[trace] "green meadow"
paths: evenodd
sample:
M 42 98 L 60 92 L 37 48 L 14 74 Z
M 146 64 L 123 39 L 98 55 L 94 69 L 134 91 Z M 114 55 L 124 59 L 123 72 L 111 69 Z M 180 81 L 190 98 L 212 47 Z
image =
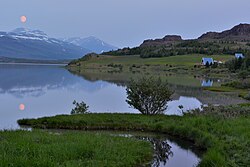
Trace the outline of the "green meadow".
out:
M 149 116 L 134 114 L 95 114 L 73 115 L 70 116 L 64 115 L 52 117 L 46 117 L 38 119 L 29 119 L 19 120 L 19 124 L 33 127 L 34 128 L 62 129 L 81 130 L 113 130 L 138 131 L 162 133 L 178 137 L 181 139 L 192 141 L 196 146 L 198 148 L 205 150 L 205 153 L 199 166 L 210 167 L 212 166 L 217 167 L 240 166 L 244 167 L 250 164 L 250 158 L 249 154 L 250 150 L 249 143 L 250 145 L 250 119 L 249 114 L 245 115 L 244 113 L 248 113 L 249 109 L 243 110 L 237 107 L 232 109 L 228 108 L 224 109 L 221 113 L 204 115 L 202 114 L 194 115 L 190 114 L 182 116 L 164 116 L 166 115 Z M 243 111 L 234 111 L 239 109 Z
M 86 132 L 69 132 L 55 133 L 38 130 L 31 131 L 0 131 L 0 166 L 3 167 L 43 167 L 59 167 L 63 166 L 68 167 L 97 167 L 116 167 L 125 166 L 123 167 L 137 166 L 142 164 L 149 163 L 152 159 L 153 153 L 152 146 L 147 142 L 130 138 L 118 137 L 102 134 Z
M 142 58 L 138 55 L 115 56 L 100 55 L 92 57 L 90 60 L 82 62 L 80 63 L 84 63 L 86 66 L 91 65 L 95 66 L 96 65 L 105 65 L 113 63 L 115 64 L 128 65 L 136 64 L 137 65 L 164 65 L 168 64 L 169 65 L 188 66 L 192 66 L 195 64 L 200 64 L 201 62 L 202 57 L 210 57 L 218 61 L 220 61 L 224 62 L 233 58 L 233 56 L 229 55 L 210 55 L 212 56 L 197 54 L 192 54 L 188 55 L 183 55 L 166 57 L 158 58 Z

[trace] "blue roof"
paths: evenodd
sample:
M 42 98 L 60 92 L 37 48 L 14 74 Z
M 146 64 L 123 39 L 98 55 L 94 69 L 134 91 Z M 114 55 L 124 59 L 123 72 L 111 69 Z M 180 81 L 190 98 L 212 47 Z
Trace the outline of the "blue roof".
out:
M 245 56 L 241 53 L 235 53 L 235 56 L 238 60 L 240 58 L 244 58 Z
M 214 61 L 213 58 L 202 58 L 202 62 L 205 66 L 207 62 L 210 64 L 212 63 L 213 65 Z

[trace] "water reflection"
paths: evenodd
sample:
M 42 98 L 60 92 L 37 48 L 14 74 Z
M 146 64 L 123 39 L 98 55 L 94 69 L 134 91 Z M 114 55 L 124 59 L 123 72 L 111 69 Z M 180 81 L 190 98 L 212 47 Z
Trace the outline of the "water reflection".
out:
M 83 101 L 90 106 L 89 110 L 93 112 L 139 113 L 139 112 L 129 107 L 125 100 L 126 100 L 126 92 L 125 88 L 126 83 L 122 82 L 122 78 L 114 78 L 109 74 L 103 73 L 98 76 L 94 75 L 89 80 L 71 73 L 62 67 L 54 66 L 5 65 L 1 64 L 0 69 L 0 129 L 5 129 L 18 128 L 16 121 L 17 119 L 28 118 L 34 118 L 46 116 L 51 116 L 61 114 L 70 114 L 71 109 L 74 107 L 72 103 L 74 100 L 79 101 Z M 209 92 L 204 92 L 201 88 L 197 87 L 170 85 L 175 92 L 172 101 L 168 103 L 168 107 L 167 114 L 182 114 L 182 110 L 177 106 L 181 105 L 184 107 L 184 111 L 191 109 L 200 107 L 203 104 L 227 103 L 242 102 L 238 97 L 218 94 L 214 94 Z
M 94 84 L 86 80 L 79 79 L 70 73 L 62 67 L 58 66 L 32 65 L 22 65 L 0 64 L 0 94 L 10 94 L 18 98 L 33 97 L 38 97 L 43 95 L 49 91 L 64 88 L 74 89 L 79 83 L 79 81 L 83 81 L 80 83 L 87 87 L 84 89 L 91 92 L 101 89 L 105 86 L 104 83 Z
M 19 107 L 20 112 L 21 111 L 25 110 L 25 105 L 24 104 L 20 104 Z
M 171 88 L 175 93 L 173 96 L 173 100 L 178 100 L 183 98 L 181 97 L 190 98 L 196 98 L 193 102 L 197 104 L 197 100 L 198 101 L 205 105 L 211 104 L 218 105 L 229 105 L 233 104 L 246 103 L 247 101 L 242 99 L 238 97 L 237 93 L 232 93 L 212 92 L 203 90 L 202 85 L 201 85 L 204 78 L 196 76 L 192 76 L 179 74 L 168 74 L 164 72 L 157 72 L 151 74 L 145 73 L 146 75 L 165 76 Z M 74 71 L 70 70 L 70 72 L 74 74 L 87 80 L 96 81 L 100 80 L 109 82 L 110 83 L 114 83 L 118 85 L 125 86 L 131 78 L 136 78 L 141 77 L 142 74 L 133 74 L 126 72 L 122 72 L 111 74 L 101 70 L 97 70 L 90 69 L 92 70 L 84 69 L 86 70 Z M 213 81 L 213 86 L 220 86 L 220 84 L 226 82 L 230 81 L 226 78 L 215 78 L 213 79 L 209 79 Z
M 154 153 L 154 158 L 153 162 L 151 166 L 154 167 L 159 167 L 162 163 L 165 167 L 170 157 L 173 157 L 173 152 L 171 150 L 171 146 L 169 145 L 167 140 L 162 140 L 155 138 L 150 137 L 146 137 L 138 136 L 140 137 L 136 137 L 136 138 L 141 140 L 148 141 L 153 145 Z
M 154 152 L 154 156 L 153 160 L 150 164 L 149 166 L 154 167 L 192 167 L 197 166 L 201 159 L 202 153 L 202 151 L 194 147 L 192 143 L 185 141 L 169 136 L 158 134 L 137 133 L 123 134 L 121 132 L 117 132 L 119 136 L 128 137 L 130 137 L 150 142 L 153 146 Z M 114 132 L 110 132 L 108 133 L 114 134 Z
M 179 85 L 175 85 L 171 84 L 170 86 L 175 92 L 174 99 L 179 99 L 181 95 L 182 96 L 189 97 L 193 97 L 200 101 L 203 105 L 211 104 L 216 105 L 229 105 L 242 103 L 246 103 L 247 101 L 239 97 L 237 93 L 230 93 L 214 92 L 203 90 L 203 88 L 199 87 L 195 87 Z
M 213 80 L 211 79 L 204 79 L 203 81 L 202 79 L 202 83 L 201 86 L 204 87 L 212 87 L 213 85 Z
M 166 113 L 169 115 L 182 115 L 184 111 L 185 112 L 188 111 L 188 110 L 200 108 L 200 110 L 202 105 L 203 105 L 197 98 L 191 97 L 190 97 L 181 96 L 176 99 L 169 102 L 168 103 L 168 107 Z M 179 106 L 182 106 L 182 108 L 181 110 Z

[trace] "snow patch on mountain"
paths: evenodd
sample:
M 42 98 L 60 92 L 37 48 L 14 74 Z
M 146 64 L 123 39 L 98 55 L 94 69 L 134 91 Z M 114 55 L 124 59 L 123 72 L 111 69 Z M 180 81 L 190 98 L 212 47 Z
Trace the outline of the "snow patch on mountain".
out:
M 50 38 L 47 34 L 42 31 L 38 30 L 32 30 L 25 28 L 18 28 L 14 30 L 9 32 L 0 32 L 0 57 L 3 56 L 9 58 L 33 59 L 44 60 L 51 60 L 70 59 L 74 59 L 79 58 L 91 52 L 90 50 L 75 45 L 71 43 L 54 38 Z
M 85 38 L 81 37 L 77 37 L 69 38 L 62 39 L 63 41 L 71 43 L 78 46 L 86 48 L 96 53 L 100 53 L 104 52 L 118 49 L 118 48 L 103 41 L 93 36 L 92 36 Z
M 33 40 L 37 40 L 44 41 L 48 43 L 53 43 L 62 44 L 62 41 L 54 38 L 49 38 L 49 36 L 45 33 L 43 31 L 37 30 L 32 30 L 25 28 L 18 28 L 14 30 L 5 34 L 6 35 L 1 35 L 0 37 L 6 36 L 14 39 L 18 39 Z

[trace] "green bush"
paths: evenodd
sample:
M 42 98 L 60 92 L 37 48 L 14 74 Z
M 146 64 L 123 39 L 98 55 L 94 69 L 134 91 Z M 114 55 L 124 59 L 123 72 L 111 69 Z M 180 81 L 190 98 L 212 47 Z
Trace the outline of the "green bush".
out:
M 221 118 L 232 118 L 243 117 L 250 116 L 250 107 L 248 106 L 242 106 L 238 105 L 232 106 L 217 106 L 219 107 L 208 105 L 210 106 L 204 107 L 201 109 L 197 109 L 190 111 L 186 113 L 183 114 L 186 115 L 201 115 L 212 116 L 218 119 Z
M 75 101 L 72 103 L 76 106 L 74 107 L 76 108 L 72 109 L 71 114 L 82 114 L 89 113 L 88 111 L 89 105 L 88 107 L 86 103 L 82 101 L 83 102 L 79 103 Z
M 239 89 L 246 89 L 250 88 L 250 80 L 249 79 L 245 79 L 243 80 L 239 80 L 223 84 L 221 85 L 224 86 L 231 87 Z
M 156 79 L 152 77 L 146 78 L 144 77 L 137 80 L 138 81 L 132 80 L 131 80 L 126 90 L 127 90 L 127 103 L 134 108 L 140 111 L 142 114 L 147 115 L 163 114 L 167 107 L 167 103 L 170 99 L 170 97 L 172 94 L 168 86 L 168 83 L 161 80 L 160 78 Z
M 241 59 L 243 58 L 236 59 L 236 58 L 226 62 L 226 68 L 227 66 L 230 71 L 243 70 L 248 70 L 250 66 L 250 58 L 248 54 L 247 54 L 245 58 Z
M 248 93 L 244 98 L 244 99 L 249 100 L 250 100 L 250 92 L 248 92 Z
M 245 70 L 241 71 L 238 73 L 238 78 L 241 79 L 245 79 L 249 76 L 250 72 L 249 72 Z

